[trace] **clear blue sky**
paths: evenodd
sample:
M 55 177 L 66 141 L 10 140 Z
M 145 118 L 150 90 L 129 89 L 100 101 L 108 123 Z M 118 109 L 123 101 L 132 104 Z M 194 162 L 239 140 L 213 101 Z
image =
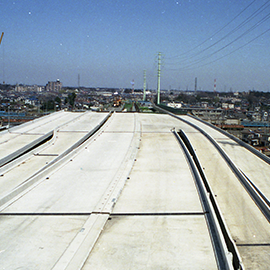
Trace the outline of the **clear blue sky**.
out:
M 194 79 L 198 77 L 198 89 L 213 90 L 214 79 L 217 79 L 217 91 L 243 91 L 252 89 L 270 92 L 270 31 L 263 34 L 270 26 L 270 7 L 266 0 L 178 0 L 77 0 L 20 0 L 2 0 L 0 4 L 1 32 L 5 32 L 0 49 L 0 80 L 11 84 L 20 83 L 45 85 L 47 81 L 59 79 L 66 86 L 78 86 L 78 74 L 80 74 L 80 86 L 99 87 L 132 87 L 130 82 L 134 79 L 136 88 L 143 88 L 143 70 L 146 69 L 148 87 L 155 90 L 157 83 L 157 52 L 162 52 L 161 89 L 194 89 Z M 245 46 L 246 42 L 252 42 Z

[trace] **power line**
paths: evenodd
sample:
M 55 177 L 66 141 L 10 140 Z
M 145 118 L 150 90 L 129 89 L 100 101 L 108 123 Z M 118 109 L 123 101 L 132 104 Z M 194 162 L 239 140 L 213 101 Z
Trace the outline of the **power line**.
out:
M 238 36 L 233 40 L 220 48 L 209 54 L 193 61 L 188 63 L 186 63 L 188 64 L 180 69 L 188 68 L 202 62 L 203 61 L 211 57 L 219 52 L 223 50 L 243 37 L 258 27 L 270 18 L 270 13 L 269 13 L 249 28 L 243 33 Z M 197 56 L 201 53 L 212 47 L 227 37 L 241 28 L 257 16 L 262 12 L 268 7 L 270 6 L 270 4 L 266 3 L 262 5 L 247 18 L 236 27 L 232 30 L 226 35 L 213 44 L 209 46 L 203 50 L 190 57 L 189 56 L 189 60 L 195 56 Z M 177 63 L 171 63 L 171 65 L 181 64 L 182 63 L 186 61 L 181 61 Z
M 226 57 L 227 56 L 232 54 L 239 50 L 248 45 L 265 34 L 269 31 L 270 31 L 270 29 L 268 29 L 262 33 L 258 36 L 254 38 L 248 42 L 243 45 L 239 47 L 233 51 L 227 54 L 212 61 L 202 65 L 201 65 L 197 67 L 202 67 L 213 63 L 216 62 L 221 59 Z
M 264 8 L 264 9 L 259 12 L 259 11 L 266 3 L 259 8 L 259 9 L 254 12 L 246 19 L 236 27 L 224 36 L 214 43 L 206 48 L 202 50 L 190 57 L 189 58 L 189 59 L 194 57 L 204 52 L 213 47 L 219 43 L 223 40 L 230 36 L 230 35 L 234 33 L 240 29 L 253 19 L 267 8 L 270 4 Z M 257 25 L 259 23 L 258 21 Z
M 262 19 L 239 36 L 219 49 L 203 57 L 192 62 L 188 65 L 185 67 L 189 67 L 201 62 L 211 57 L 219 52 L 223 50 L 237 41 L 255 29 L 270 18 L 270 14 L 268 14 Z
M 198 48 L 202 45 L 206 43 L 206 42 L 210 40 L 214 37 L 229 25 L 234 21 L 243 13 L 255 2 L 258 0 L 254 0 L 249 4 L 240 12 L 226 24 L 209 37 L 207 38 L 202 42 L 196 46 L 189 50 L 183 53 L 176 56 L 170 57 L 167 59 L 173 59 L 183 56 L 181 55 L 185 55 L 192 51 L 193 51 Z
M 226 57 L 234 53 L 239 50 L 248 45 L 259 38 L 265 34 L 270 31 L 270 28 L 268 29 L 256 37 L 246 43 L 245 44 L 230 52 L 212 61 L 195 67 L 199 68 L 207 65 L 213 64 L 212 63 L 216 62 L 221 59 Z M 186 68 L 185 66 L 185 68 L 171 69 L 168 70 L 173 70 L 190 69 L 190 67 Z
M 260 25 L 266 21 L 270 18 L 270 14 L 268 14 L 256 24 L 251 27 L 248 29 L 246 31 L 236 38 L 219 49 L 211 53 L 206 56 L 205 56 L 190 64 L 191 65 L 193 65 L 201 62 L 207 59 L 216 54 L 225 49 L 234 43 L 238 40 L 240 39 L 255 29 Z

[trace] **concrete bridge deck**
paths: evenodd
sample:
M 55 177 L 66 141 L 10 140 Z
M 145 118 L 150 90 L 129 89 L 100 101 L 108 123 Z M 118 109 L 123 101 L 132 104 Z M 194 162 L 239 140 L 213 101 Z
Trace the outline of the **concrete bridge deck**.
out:
M 125 113 L 114 113 L 98 131 L 87 140 L 64 155 L 50 166 L 46 166 L 74 145 L 101 122 L 107 115 L 103 113 L 75 113 L 61 112 L 35 122 L 24 125 L 9 133 L 18 135 L 11 138 L 15 150 L 30 142 L 20 140 L 21 134 L 45 134 L 50 131 L 54 131 L 54 136 L 49 142 L 23 157 L 7 169 L 1 168 L 4 173 L 0 178 L 0 253 L 1 269 L 191 269 L 233 269 L 230 252 L 225 248 L 231 268 L 220 263 L 205 209 L 193 172 L 185 154 L 172 132 L 172 129 L 184 131 L 194 148 L 204 172 L 214 194 L 227 229 L 238 250 L 241 263 L 247 269 L 267 269 L 270 260 L 268 255 L 270 251 L 270 228 L 269 223 L 227 164 L 207 138 L 187 123 L 168 115 Z M 251 153 L 240 148 L 230 139 L 196 120 L 183 117 L 204 129 L 219 143 L 238 166 L 261 187 L 267 197 L 267 174 L 269 177 L 269 165 L 256 157 Z M 256 182 L 256 164 L 265 177 Z M 8 134 L 0 132 L 0 140 L 7 141 Z M 251 168 L 244 165 L 251 160 L 253 164 Z

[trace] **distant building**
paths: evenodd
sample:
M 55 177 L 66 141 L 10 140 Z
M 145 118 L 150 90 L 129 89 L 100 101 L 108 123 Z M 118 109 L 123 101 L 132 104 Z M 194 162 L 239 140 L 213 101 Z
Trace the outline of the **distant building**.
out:
M 174 108 L 178 108 L 178 109 L 182 107 L 182 103 L 178 103 L 170 102 L 172 103 L 167 103 L 167 106 L 170 107 Z
M 29 91 L 36 92 L 42 92 L 42 91 L 44 88 L 44 86 L 32 85 L 28 85 L 16 84 L 15 89 L 16 92 L 25 92 Z
M 222 108 L 225 109 L 234 109 L 234 104 L 232 103 L 222 103 Z
M 25 87 L 22 85 L 20 85 L 16 84 L 15 89 L 16 92 L 24 92 L 25 91 Z
M 46 91 L 48 91 L 59 92 L 62 88 L 62 84 L 59 79 L 56 81 L 49 81 L 46 85 Z

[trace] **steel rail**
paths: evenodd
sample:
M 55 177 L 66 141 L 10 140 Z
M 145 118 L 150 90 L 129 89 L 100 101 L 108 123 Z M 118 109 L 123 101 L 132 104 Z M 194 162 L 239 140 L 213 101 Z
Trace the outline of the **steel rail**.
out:
M 188 115 L 191 117 L 203 123 L 216 130 L 220 132 L 224 135 L 228 137 L 236 142 L 240 145 L 242 146 L 257 156 L 261 159 L 265 161 L 266 163 L 270 164 L 270 158 L 259 151 L 253 147 L 239 139 L 233 135 L 229 133 L 214 125 L 199 118 L 192 115 Z
M 48 141 L 53 137 L 54 133 L 54 131 L 51 131 L 49 132 L 35 140 L 30 143 L 26 145 L 14 152 L 1 159 L 0 160 L 0 167 L 2 167 L 13 161 L 21 156 L 43 144 Z
M 233 135 L 212 124 L 197 117 L 192 115 L 189 115 L 189 117 L 190 117 L 201 122 L 201 123 L 205 124 L 210 127 L 220 132 L 224 135 L 231 139 L 251 152 L 261 159 L 265 161 L 266 163 L 270 164 L 270 157 L 267 156 L 262 153 L 253 147 L 239 139 Z M 177 115 L 174 114 L 152 103 L 153 107 L 157 108 L 156 109 L 164 112 L 180 119 Z M 185 122 L 185 120 L 181 119 L 181 120 Z
M 183 119 L 176 115 L 167 111 L 156 106 L 154 106 L 158 109 L 170 115 L 191 126 L 197 130 L 205 136 L 212 144 L 218 151 L 223 158 L 225 160 L 229 167 L 236 176 L 240 182 L 246 190 L 252 199 L 258 207 L 268 221 L 269 223 L 270 221 L 270 211 L 269 202 L 268 200 L 254 183 L 251 184 L 251 183 L 229 157 L 225 152 L 213 138 L 201 128 L 194 124 L 188 121 Z
M 233 267 L 233 258 L 232 253 L 228 249 L 227 244 L 225 240 L 224 233 L 219 223 L 219 219 L 216 214 L 216 211 L 211 199 L 212 194 L 209 193 L 206 188 L 203 180 L 201 175 L 203 174 L 202 170 L 198 168 L 198 164 L 196 164 L 187 146 L 179 135 L 174 129 L 172 131 L 184 152 L 185 156 L 190 167 L 193 175 L 194 179 L 200 198 L 207 222 L 208 227 L 212 242 L 215 253 L 217 263 L 220 270 L 225 270 L 239 269 L 239 260 L 238 263 L 237 268 Z
M 78 149 L 86 143 L 88 139 L 90 139 L 97 131 L 101 129 L 104 124 L 108 121 L 112 114 L 112 112 L 109 112 L 105 118 L 96 126 L 89 132 L 74 144 L 65 151 L 50 162 L 39 170 L 29 177 L 17 187 L 7 194 L 0 198 L 0 209 L 5 208 L 9 203 L 13 199 L 18 196 L 27 189 L 29 188 L 37 182 L 48 174 L 48 172 L 54 169 L 58 166 L 59 166 L 59 163 L 69 158 L 73 153 L 76 149 Z
M 209 193 L 209 198 L 213 207 L 221 229 L 228 249 L 232 254 L 233 256 L 233 264 L 235 269 L 244 269 L 244 268 L 241 261 L 240 255 L 234 241 L 233 240 L 230 234 L 220 210 L 215 198 L 214 194 L 209 184 L 205 174 L 204 173 L 201 165 L 195 151 L 192 146 L 188 138 L 182 129 L 178 133 L 181 138 L 185 144 L 191 155 L 196 165 L 204 184 L 207 192 Z

